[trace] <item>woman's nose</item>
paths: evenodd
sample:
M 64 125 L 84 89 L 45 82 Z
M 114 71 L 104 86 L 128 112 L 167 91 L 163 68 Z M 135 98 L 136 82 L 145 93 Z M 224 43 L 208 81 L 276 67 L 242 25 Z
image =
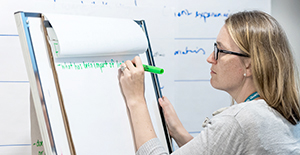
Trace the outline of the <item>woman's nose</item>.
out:
M 215 64 L 217 62 L 214 57 L 214 52 L 212 52 L 207 59 L 207 62 L 211 64 Z

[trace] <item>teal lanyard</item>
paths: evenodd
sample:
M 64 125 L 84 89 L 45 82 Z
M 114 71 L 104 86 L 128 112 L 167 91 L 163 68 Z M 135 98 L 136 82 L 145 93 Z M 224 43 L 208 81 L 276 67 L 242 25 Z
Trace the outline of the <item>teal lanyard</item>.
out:
M 255 92 L 253 93 L 249 96 L 247 98 L 244 102 L 252 101 L 253 100 L 261 96 L 256 92 Z

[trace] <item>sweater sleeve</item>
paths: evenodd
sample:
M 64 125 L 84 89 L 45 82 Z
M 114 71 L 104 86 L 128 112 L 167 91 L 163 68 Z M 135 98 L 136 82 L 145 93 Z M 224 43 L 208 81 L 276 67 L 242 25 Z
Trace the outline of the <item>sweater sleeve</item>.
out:
M 167 153 L 161 144 L 158 138 L 154 138 L 148 141 L 140 147 L 136 153 L 136 155 L 168 155 L 168 151 Z
M 202 132 L 189 142 L 174 152 L 173 154 L 176 155 L 191 154 L 189 155 L 196 154 L 218 155 L 225 154 L 243 154 L 244 140 L 243 131 L 239 123 L 234 116 L 225 115 L 219 116 L 214 117 L 209 121 L 207 125 Z
M 188 155 L 199 154 L 217 155 L 224 154 L 243 154 L 243 148 L 244 142 L 243 131 L 238 122 L 234 116 L 225 115 L 221 116 L 214 117 L 209 121 L 207 125 L 201 133 L 179 149 L 172 153 L 172 155 L 183 155 L 190 154 Z M 164 149 L 157 138 L 150 140 L 140 147 L 137 153 L 139 155 L 164 155 L 168 154 Z

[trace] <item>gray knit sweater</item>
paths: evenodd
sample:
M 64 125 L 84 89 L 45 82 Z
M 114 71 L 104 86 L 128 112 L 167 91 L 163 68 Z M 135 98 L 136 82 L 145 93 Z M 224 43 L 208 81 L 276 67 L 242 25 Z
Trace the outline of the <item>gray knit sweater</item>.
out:
M 255 100 L 253 101 L 247 102 L 234 105 L 217 115 L 213 117 L 208 121 L 206 126 L 201 133 L 179 149 L 172 153 L 174 155 L 191 155 L 198 154 L 213 155 L 254 154 L 272 155 L 276 154 L 283 155 L 300 155 L 300 124 L 294 125 L 290 123 L 275 110 L 268 106 L 264 100 Z M 164 155 L 168 154 L 163 147 L 158 139 L 154 138 L 142 145 L 136 153 L 138 155 Z

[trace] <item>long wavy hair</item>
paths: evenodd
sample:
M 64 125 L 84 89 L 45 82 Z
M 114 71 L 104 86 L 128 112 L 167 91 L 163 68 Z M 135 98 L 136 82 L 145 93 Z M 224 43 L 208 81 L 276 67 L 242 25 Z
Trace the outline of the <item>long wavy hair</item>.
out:
M 260 96 L 266 101 L 268 105 L 275 109 L 292 124 L 295 125 L 299 122 L 300 118 L 299 101 L 299 76 L 288 40 L 284 31 L 278 22 L 271 16 L 265 12 L 257 11 L 243 11 L 231 15 L 226 19 L 225 24 L 232 38 L 243 53 L 250 55 L 252 74 L 255 86 Z

